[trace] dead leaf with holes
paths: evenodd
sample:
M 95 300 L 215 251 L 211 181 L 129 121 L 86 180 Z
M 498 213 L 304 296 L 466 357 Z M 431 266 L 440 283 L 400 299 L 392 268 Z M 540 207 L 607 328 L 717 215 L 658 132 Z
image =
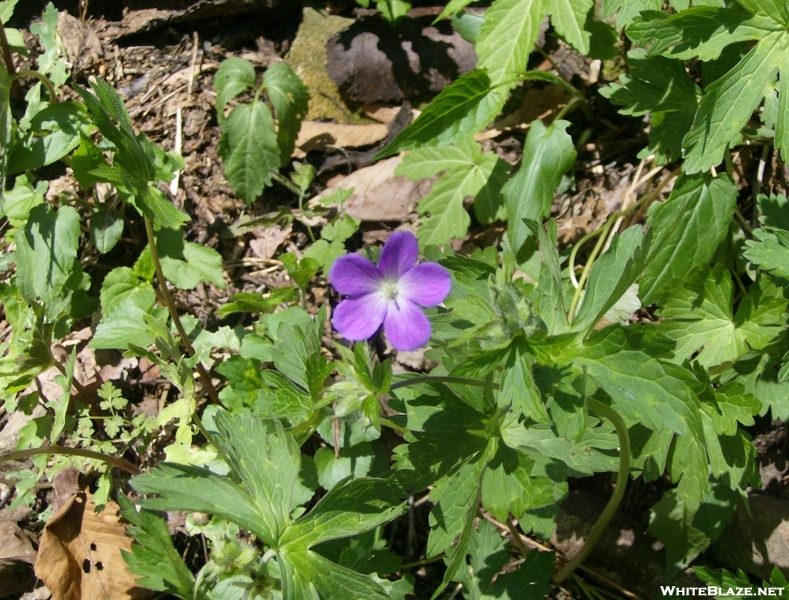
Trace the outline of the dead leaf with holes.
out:
M 136 585 L 134 575 L 130 573 L 119 550 L 131 550 L 132 539 L 126 536 L 119 514 L 120 508 L 115 502 L 108 502 L 103 512 L 96 514 L 91 494 L 84 490 L 68 498 L 47 523 L 41 537 L 38 555 L 35 564 L 35 574 L 47 585 L 54 600 L 141 600 L 152 597 L 152 592 Z

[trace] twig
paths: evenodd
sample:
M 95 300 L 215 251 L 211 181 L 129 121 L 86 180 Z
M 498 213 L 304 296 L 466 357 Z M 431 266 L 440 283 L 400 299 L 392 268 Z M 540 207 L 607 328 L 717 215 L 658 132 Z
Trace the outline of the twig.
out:
M 629 476 L 630 464 L 630 440 L 626 424 L 620 415 L 612 408 L 590 397 L 587 401 L 589 409 L 597 413 L 611 421 L 617 432 L 620 445 L 620 459 L 615 490 L 580 551 L 571 559 L 553 579 L 554 583 L 558 585 L 568 577 L 586 558 L 591 552 L 599 540 L 611 519 L 618 508 L 624 494 Z
M 164 275 L 157 250 L 153 227 L 151 220 L 145 215 L 144 220 L 153 262 L 159 283 L 160 290 L 171 317 L 179 334 L 181 343 L 190 357 L 195 356 L 195 352 L 187 333 L 181 321 L 172 297 L 167 286 L 167 281 Z M 214 404 L 221 405 L 219 401 L 217 393 L 209 376 L 201 362 L 197 361 L 196 366 L 197 372 L 205 390 L 206 390 Z
M 56 445 L 51 445 L 46 447 L 25 450 L 14 452 L 0 456 L 0 463 L 18 460 L 38 455 L 57 455 L 76 456 L 98 460 L 119 468 L 133 475 L 140 475 L 140 469 L 125 459 L 104 454 L 84 449 L 63 447 Z

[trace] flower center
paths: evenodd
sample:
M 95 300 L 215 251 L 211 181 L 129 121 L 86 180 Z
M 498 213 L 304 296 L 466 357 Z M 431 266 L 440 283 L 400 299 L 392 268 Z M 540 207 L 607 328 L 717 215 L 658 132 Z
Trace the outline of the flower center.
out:
M 396 300 L 399 294 L 399 286 L 397 280 L 392 280 L 384 279 L 381 283 L 380 289 L 386 300 Z

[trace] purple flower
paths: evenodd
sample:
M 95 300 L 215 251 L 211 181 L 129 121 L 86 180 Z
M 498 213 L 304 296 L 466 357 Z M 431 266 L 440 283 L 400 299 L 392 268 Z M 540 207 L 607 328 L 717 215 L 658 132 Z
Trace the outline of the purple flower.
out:
M 370 261 L 357 254 L 348 254 L 336 260 L 329 273 L 329 279 L 338 293 L 349 296 L 339 303 L 334 312 L 332 320 L 337 331 L 348 340 L 356 341 L 370 338 L 383 323 L 385 332 L 392 346 L 401 351 L 410 351 L 425 345 L 430 338 L 431 328 L 428 319 L 419 307 L 430 307 L 441 303 L 451 290 L 451 276 L 445 268 L 434 262 L 427 262 L 416 265 L 418 250 L 416 238 L 409 232 L 395 232 L 388 239 L 383 247 L 377 267 Z

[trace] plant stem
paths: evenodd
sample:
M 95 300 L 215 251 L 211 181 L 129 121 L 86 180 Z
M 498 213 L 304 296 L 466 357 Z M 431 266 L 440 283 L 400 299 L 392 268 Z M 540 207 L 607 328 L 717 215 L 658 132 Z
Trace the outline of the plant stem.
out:
M 624 209 L 611 214 L 605 224 L 600 228 L 584 236 L 573 248 L 570 254 L 569 261 L 570 276 L 576 288 L 568 313 L 568 320 L 571 325 L 574 320 L 575 313 L 584 285 L 596 258 L 605 241 L 612 226 L 619 218 L 633 212 L 656 197 L 673 177 L 679 174 L 682 167 L 678 167 L 660 181 L 650 193 L 646 194 L 636 202 Z M 576 282 L 574 274 L 575 258 L 580 247 L 596 236 L 600 237 L 584 267 L 580 280 Z
M 0 45 L 2 48 L 3 59 L 6 65 L 6 69 L 9 76 L 13 77 L 16 72 L 7 38 L 3 24 L 0 22 Z
M 140 475 L 140 470 L 130 462 L 122 458 L 112 456 L 84 449 L 63 447 L 56 445 L 51 445 L 46 447 L 25 450 L 14 452 L 0 456 L 0 463 L 16 460 L 20 460 L 28 457 L 45 454 L 48 455 L 59 455 L 76 456 L 98 460 L 119 468 L 133 475 Z
M 734 213 L 735 220 L 737 220 L 742 230 L 745 232 L 748 237 L 753 238 L 753 229 L 745 218 L 736 207 Z
M 399 433 L 407 433 L 408 429 L 395 424 L 391 420 L 384 418 L 380 418 L 379 423 Z
M 589 409 L 610 420 L 616 429 L 620 446 L 620 458 L 615 490 L 580 551 L 571 559 L 553 579 L 554 583 L 558 585 L 566 579 L 586 558 L 594 548 L 617 509 L 624 495 L 629 475 L 630 465 L 630 440 L 626 424 L 620 415 L 611 407 L 596 400 L 589 398 L 587 400 Z
M 24 77 L 33 77 L 39 79 L 44 84 L 48 91 L 50 104 L 54 104 L 58 103 L 57 97 L 54 86 L 46 75 L 34 70 L 26 70 L 15 74 L 12 78 L 12 82 Z
M 182 323 L 167 285 L 167 281 L 162 270 L 155 239 L 152 222 L 146 215 L 144 219 L 150 249 L 162 296 L 167 306 L 170 315 L 178 331 L 181 343 L 190 357 L 194 356 L 195 352 L 187 333 Z M 214 404 L 221 405 L 219 401 L 217 393 L 208 374 L 202 364 L 198 361 L 195 366 L 202 384 Z
M 446 557 L 445 553 L 441 553 L 440 555 L 427 559 L 425 559 L 401 565 L 400 569 L 408 569 L 434 563 Z

